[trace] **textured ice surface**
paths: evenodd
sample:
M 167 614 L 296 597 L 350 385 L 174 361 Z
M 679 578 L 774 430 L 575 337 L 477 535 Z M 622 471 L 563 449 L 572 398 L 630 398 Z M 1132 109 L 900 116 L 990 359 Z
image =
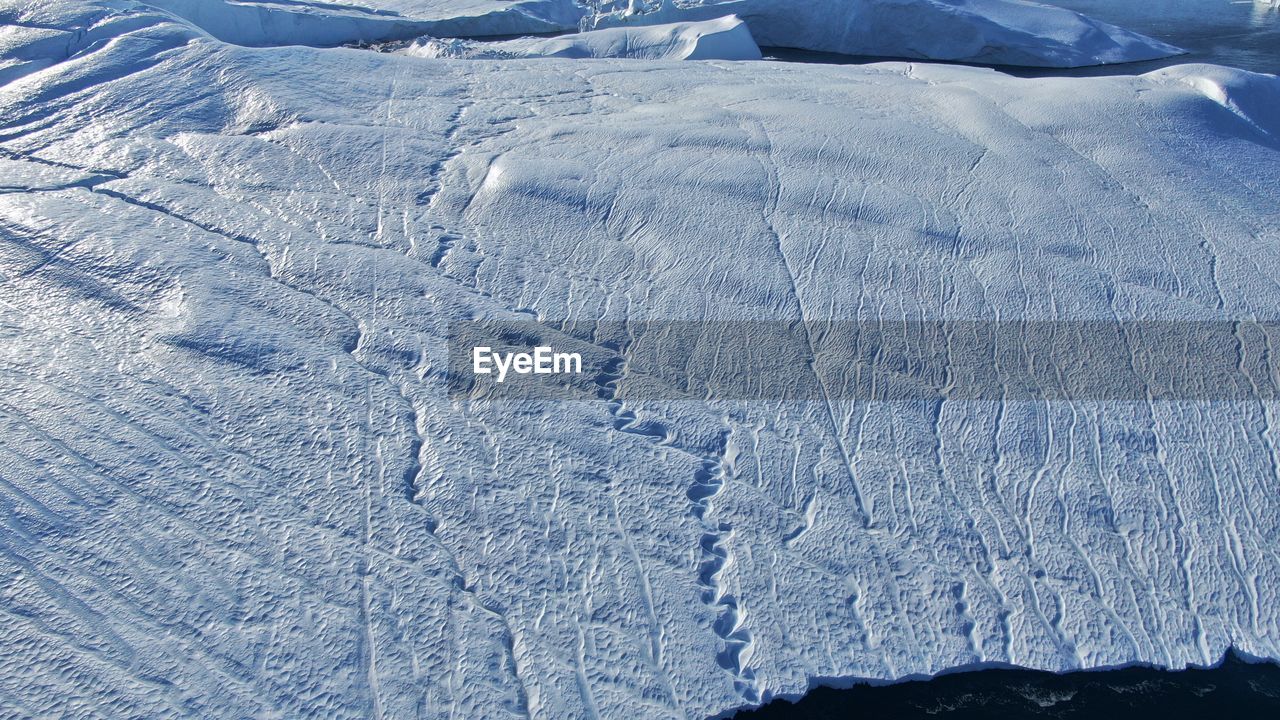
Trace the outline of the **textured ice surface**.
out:
M 429 39 L 416 43 L 403 52 L 410 55 L 431 58 L 506 59 L 523 57 L 666 59 L 675 60 L 758 60 L 762 56 L 745 23 L 733 15 L 700 22 L 614 28 L 565 35 L 553 38 L 525 38 L 495 42 Z
M 522 405 L 451 400 L 442 377 L 445 325 L 464 318 L 613 319 L 1280 319 L 1279 80 L 1211 66 L 1183 66 L 1140 77 L 1023 80 L 980 69 L 895 63 L 869 66 L 538 60 L 451 62 L 344 49 L 233 47 L 181 22 L 127 3 L 3 3 L 7 77 L 0 102 L 0 714 L 19 717 L 699 718 L 837 677 L 895 678 L 990 661 L 1053 669 L 1145 662 L 1176 667 L 1216 660 L 1231 643 L 1253 656 L 1280 658 L 1280 490 L 1276 402 L 630 403 L 627 365 L 599 378 L 600 400 Z
M 731 12 L 744 17 L 759 44 L 839 53 L 1046 67 L 1072 67 L 1155 59 L 1178 54 L 1182 51 L 1165 43 L 1064 9 L 1018 0 L 768 0 L 656 0 L 650 3 L 634 2 L 625 9 L 595 16 L 592 21 L 598 27 L 632 23 L 666 22 L 714 17 Z M 646 5 L 654 6 L 645 12 L 634 12 Z

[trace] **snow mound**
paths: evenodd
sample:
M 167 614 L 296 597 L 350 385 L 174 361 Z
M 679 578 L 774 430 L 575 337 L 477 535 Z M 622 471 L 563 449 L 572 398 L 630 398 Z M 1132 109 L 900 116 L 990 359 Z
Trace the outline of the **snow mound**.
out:
M 678 5 L 671 0 L 663 0 L 649 11 L 623 10 L 595 15 L 587 21 L 595 27 L 693 20 L 733 12 L 745 19 L 759 44 L 837 53 L 1038 67 L 1072 67 L 1148 60 L 1180 54 L 1179 48 L 1065 9 L 1016 0 L 801 0 L 792 3 L 779 0 L 734 0 Z
M 1244 72 L 1222 66 L 1201 64 L 1188 64 L 1164 68 L 1146 75 L 1154 81 L 1187 85 L 1264 134 L 1280 142 L 1280 76 Z
M 431 58 L 499 59 L 548 57 L 559 58 L 618 58 L 663 60 L 758 60 L 762 55 L 745 23 L 733 15 L 700 22 L 603 29 L 545 39 L 527 38 L 498 42 L 476 42 L 454 39 L 425 39 L 402 52 L 409 55 Z

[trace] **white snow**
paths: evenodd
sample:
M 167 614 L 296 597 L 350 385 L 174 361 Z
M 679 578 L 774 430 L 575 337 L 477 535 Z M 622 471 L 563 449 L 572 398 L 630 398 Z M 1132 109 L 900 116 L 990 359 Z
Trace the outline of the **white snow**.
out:
M 733 15 L 701 22 L 617 28 L 570 34 L 553 38 L 523 38 L 509 41 L 487 42 L 426 38 L 403 50 L 406 54 L 429 58 L 499 59 L 549 57 L 570 58 L 614 58 L 688 60 L 759 60 L 761 54 L 745 24 Z
M 849 66 L 551 59 L 455 62 L 360 50 L 230 46 L 184 20 L 128 2 L 4 2 L 0 104 L 0 715 L 18 717 L 701 718 L 806 689 L 814 679 L 896 678 L 994 662 L 1057 670 L 1140 662 L 1172 667 L 1213 662 L 1232 644 L 1252 656 L 1280 659 L 1280 491 L 1275 384 L 1278 337 L 1227 337 L 1253 387 L 1228 400 L 863 402 L 836 393 L 826 400 L 646 400 L 624 337 L 560 338 L 627 359 L 597 377 L 602 396 L 569 402 L 476 402 L 450 396 L 443 373 L 447 328 L 473 318 L 533 319 L 554 336 L 566 321 L 605 319 L 909 320 L 1280 320 L 1280 79 L 1212 66 L 1181 66 L 1138 77 L 1021 79 L 978 68 L 902 63 Z M 839 342 L 814 332 L 815 353 Z
M 631 7 L 591 18 L 594 27 L 701 19 L 733 12 L 745 19 L 759 44 L 837 53 L 1039 67 L 1072 67 L 1146 60 L 1177 55 L 1183 51 L 1162 42 L 1087 17 L 1070 10 L 1018 0 L 760 0 L 737 0 L 677 3 L 672 0 L 664 0 L 642 13 Z

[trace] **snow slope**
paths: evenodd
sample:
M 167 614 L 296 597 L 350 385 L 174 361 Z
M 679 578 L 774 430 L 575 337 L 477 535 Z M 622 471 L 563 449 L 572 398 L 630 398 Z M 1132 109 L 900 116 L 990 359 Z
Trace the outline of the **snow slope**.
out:
M 1279 79 L 1209 66 L 1181 66 L 1143 77 L 1016 79 L 985 69 L 893 63 L 868 66 L 541 60 L 452 62 L 354 50 L 233 47 L 171 17 L 122 2 L 5 3 L 5 67 L 15 68 L 0 96 L 0 715 L 18 717 L 701 718 L 837 678 L 897 678 L 996 661 L 1053 670 L 1144 662 L 1174 667 L 1215 661 L 1230 644 L 1254 656 L 1280 658 L 1280 483 L 1276 468 L 1275 338 L 1224 325 L 1249 385 L 1229 399 L 1066 403 L 1032 399 L 871 402 L 837 394 L 821 401 L 644 399 L 627 337 L 597 337 L 594 352 L 618 359 L 592 376 L 600 396 L 567 402 L 473 402 L 449 395 L 443 373 L 447 327 L 474 317 L 524 319 L 555 335 L 567 319 L 854 319 L 870 323 L 933 319 L 1268 320 L 1280 319 Z M 822 356 L 837 340 L 814 333 L 809 350 Z
M 1074 67 L 1155 59 L 1181 54 L 1181 49 L 1065 9 L 1018 0 L 799 0 L 793 3 L 777 0 L 710 0 L 678 4 L 672 0 L 662 0 L 645 12 L 633 12 L 631 7 L 591 17 L 593 27 L 703 19 L 732 12 L 745 19 L 759 44 L 837 53 L 1038 67 Z
M 481 42 L 427 38 L 402 51 L 417 57 L 436 58 L 501 59 L 547 57 L 572 58 L 614 58 L 688 60 L 759 60 L 761 54 L 745 24 L 735 16 L 725 17 L 701 22 L 617 28 L 570 34 L 548 39 L 528 38 L 495 42 Z

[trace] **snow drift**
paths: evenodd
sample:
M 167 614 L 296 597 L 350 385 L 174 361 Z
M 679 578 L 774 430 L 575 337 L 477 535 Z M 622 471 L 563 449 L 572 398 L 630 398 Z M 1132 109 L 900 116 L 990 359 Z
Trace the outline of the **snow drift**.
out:
M 1196 90 L 1260 132 L 1280 143 L 1280 112 L 1276 112 L 1276 104 L 1280 99 L 1280 76 L 1254 73 L 1242 73 L 1227 67 L 1197 64 L 1171 67 L 1147 74 L 1152 81 L 1183 84 Z
M 552 38 L 527 38 L 498 42 L 481 42 L 428 38 L 416 43 L 403 52 L 410 55 L 429 58 L 501 59 L 546 57 L 569 58 L 612 58 L 690 60 L 759 60 L 761 54 L 745 24 L 736 17 L 728 16 L 703 22 L 616 28 L 579 33 Z

